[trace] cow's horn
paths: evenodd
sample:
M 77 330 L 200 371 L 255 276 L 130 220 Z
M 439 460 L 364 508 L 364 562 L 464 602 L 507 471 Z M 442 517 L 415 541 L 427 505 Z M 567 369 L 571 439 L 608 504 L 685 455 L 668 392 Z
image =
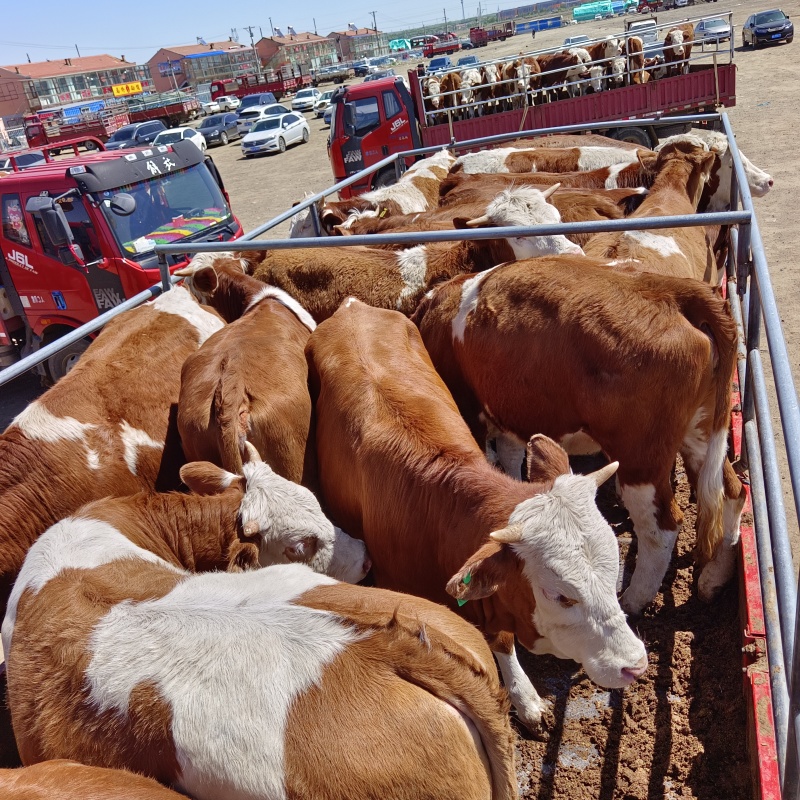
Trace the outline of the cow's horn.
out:
M 486 215 L 480 217 L 469 220 L 465 223 L 467 227 L 481 227 L 490 223 L 490 218 Z
M 242 529 L 245 536 L 251 537 L 257 534 L 259 530 L 259 524 L 255 521 L 249 521 L 244 523 Z
M 493 532 L 489 534 L 490 539 L 496 542 L 508 544 L 519 542 L 521 540 L 523 532 L 523 526 L 520 524 L 514 524 L 504 528 Z
M 177 276 L 184 277 L 188 277 L 194 274 L 196 268 L 190 265 L 175 271 L 173 274 Z
M 560 182 L 548 187 L 548 188 L 542 192 L 543 197 L 546 199 L 553 195 L 561 186 Z
M 598 487 L 615 474 L 619 466 L 619 461 L 614 461 L 594 472 L 591 473 L 586 477 L 590 477 L 594 479 Z
M 262 462 L 262 459 L 258 451 L 254 445 L 248 441 L 245 441 L 245 447 L 249 456 L 249 462 Z

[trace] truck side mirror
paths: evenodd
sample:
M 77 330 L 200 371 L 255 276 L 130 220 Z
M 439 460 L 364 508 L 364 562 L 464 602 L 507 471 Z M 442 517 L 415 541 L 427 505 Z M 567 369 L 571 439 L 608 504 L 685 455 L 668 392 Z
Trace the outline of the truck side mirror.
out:
M 68 223 L 61 207 L 49 197 L 37 196 L 28 198 L 25 210 L 32 214 L 38 214 L 51 241 L 55 247 L 68 247 L 73 244 L 73 236 Z
M 128 216 L 134 212 L 136 208 L 136 199 L 130 194 L 123 192 L 117 194 L 112 197 L 109 203 L 110 210 L 117 216 Z
M 344 126 L 344 131 L 347 136 L 355 136 L 355 106 L 351 103 L 344 103 L 344 116 L 343 120 Z

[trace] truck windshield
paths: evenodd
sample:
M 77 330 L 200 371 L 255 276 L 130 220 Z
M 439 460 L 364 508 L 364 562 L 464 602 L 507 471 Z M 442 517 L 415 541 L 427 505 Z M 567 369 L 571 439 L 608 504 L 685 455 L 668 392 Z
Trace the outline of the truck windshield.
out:
M 124 253 L 137 260 L 150 254 L 156 244 L 167 244 L 201 237 L 211 229 L 232 221 L 231 212 L 217 184 L 203 165 L 197 165 L 180 171 L 99 194 L 95 196 Z M 110 209 L 113 195 L 122 192 L 132 195 L 136 202 L 136 208 L 130 216 L 119 216 Z

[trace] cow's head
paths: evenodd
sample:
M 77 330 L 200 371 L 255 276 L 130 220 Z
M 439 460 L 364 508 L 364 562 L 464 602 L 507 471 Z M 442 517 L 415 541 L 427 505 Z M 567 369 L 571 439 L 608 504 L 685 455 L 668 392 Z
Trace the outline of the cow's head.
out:
M 620 42 L 618 38 L 611 36 L 606 36 L 604 43 L 604 58 L 611 59 L 618 57 L 621 51 Z
M 653 156 L 645 151 L 637 151 L 637 155 L 643 167 L 658 174 L 672 162 L 678 161 L 689 165 L 690 170 L 685 180 L 685 190 L 690 201 L 696 209 L 698 205 L 716 160 L 716 155 L 710 152 L 703 144 L 685 140 L 676 140 L 660 147 L 655 156 L 655 161 L 653 165 Z M 682 185 L 675 188 L 683 188 Z
M 596 488 L 617 471 L 615 462 L 588 476 L 570 474 L 567 455 L 556 443 L 543 436 L 534 436 L 528 446 L 529 473 L 532 460 L 537 483 L 543 483 L 545 490 L 518 505 L 510 516 L 508 526 L 490 534 L 488 540 L 449 581 L 447 591 L 459 600 L 472 600 L 490 596 L 510 580 L 519 568 L 532 589 L 535 602 L 531 612 L 531 621 L 541 638 L 534 645 L 535 652 L 548 652 L 580 662 L 591 679 L 605 688 L 620 688 L 630 684 L 645 672 L 647 664 L 646 649 L 627 624 L 616 595 L 619 555 L 616 539 L 610 527 L 597 508 L 595 498 Z
M 528 186 L 512 187 L 502 192 L 488 205 L 486 215 L 465 222 L 466 227 L 527 227 L 535 225 L 557 225 L 562 221 L 558 210 L 547 201 L 559 187 L 560 183 L 543 190 Z M 513 251 L 517 260 L 567 253 L 583 255 L 582 249 L 562 235 L 548 235 L 550 236 L 511 237 L 507 240 Z
M 665 40 L 665 44 L 664 49 L 671 53 L 677 58 L 683 59 L 685 51 L 684 42 L 684 33 L 680 30 L 674 30 L 669 32 Z
M 357 582 L 365 576 L 371 565 L 363 542 L 352 538 L 332 524 L 325 516 L 311 491 L 280 476 L 259 458 L 251 444 L 247 443 L 251 460 L 243 466 L 243 476 L 236 475 L 207 462 L 195 462 L 182 467 L 180 473 L 182 481 L 197 494 L 217 494 L 230 489 L 241 491 L 242 497 L 239 509 L 240 539 L 257 547 L 258 566 L 286 563 L 304 563 L 316 571 L 347 582 Z
M 601 66 L 597 65 L 589 68 L 591 90 L 596 93 L 601 92 L 604 88 L 604 82 L 605 68 Z
M 312 205 L 294 215 L 290 221 L 289 238 L 309 238 L 317 235 L 314 229 Z M 320 217 L 323 204 L 322 199 L 316 202 L 317 213 Z M 320 224 L 320 236 L 324 236 L 328 235 L 327 231 Z M 295 202 L 293 207 L 299 204 L 299 202 Z

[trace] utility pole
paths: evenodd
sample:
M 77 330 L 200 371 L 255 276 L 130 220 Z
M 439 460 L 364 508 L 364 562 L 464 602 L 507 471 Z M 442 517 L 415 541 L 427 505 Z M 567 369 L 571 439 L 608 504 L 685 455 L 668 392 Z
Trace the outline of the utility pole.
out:
M 462 23 L 465 19 L 464 2 L 464 0 L 461 0 L 462 14 Z
M 80 59 L 80 52 L 78 48 L 78 47 L 77 43 L 75 46 L 77 53 L 77 54 Z
M 271 34 L 274 38 L 275 33 L 274 32 L 274 28 L 272 22 L 271 17 L 269 17 L 270 28 L 271 30 Z
M 482 27 L 482 8 L 480 3 L 479 2 L 478 10 L 479 24 L 478 22 L 479 27 Z
M 443 9 L 444 16 L 445 34 L 447 35 L 448 32 L 447 25 L 446 9 Z
M 312 21 L 314 26 L 314 31 L 315 35 L 318 35 L 316 21 L 314 20 L 316 19 L 312 17 Z
M 244 26 L 249 33 L 251 46 L 255 57 L 256 71 L 259 82 L 262 76 L 261 66 L 260 62 L 260 58 L 256 50 L 254 45 L 253 26 Z
M 380 53 L 380 43 L 377 30 L 376 19 L 376 13 L 377 12 L 373 11 L 369 13 L 371 13 L 373 17 L 373 29 L 375 33 L 375 47 L 376 55 Z

